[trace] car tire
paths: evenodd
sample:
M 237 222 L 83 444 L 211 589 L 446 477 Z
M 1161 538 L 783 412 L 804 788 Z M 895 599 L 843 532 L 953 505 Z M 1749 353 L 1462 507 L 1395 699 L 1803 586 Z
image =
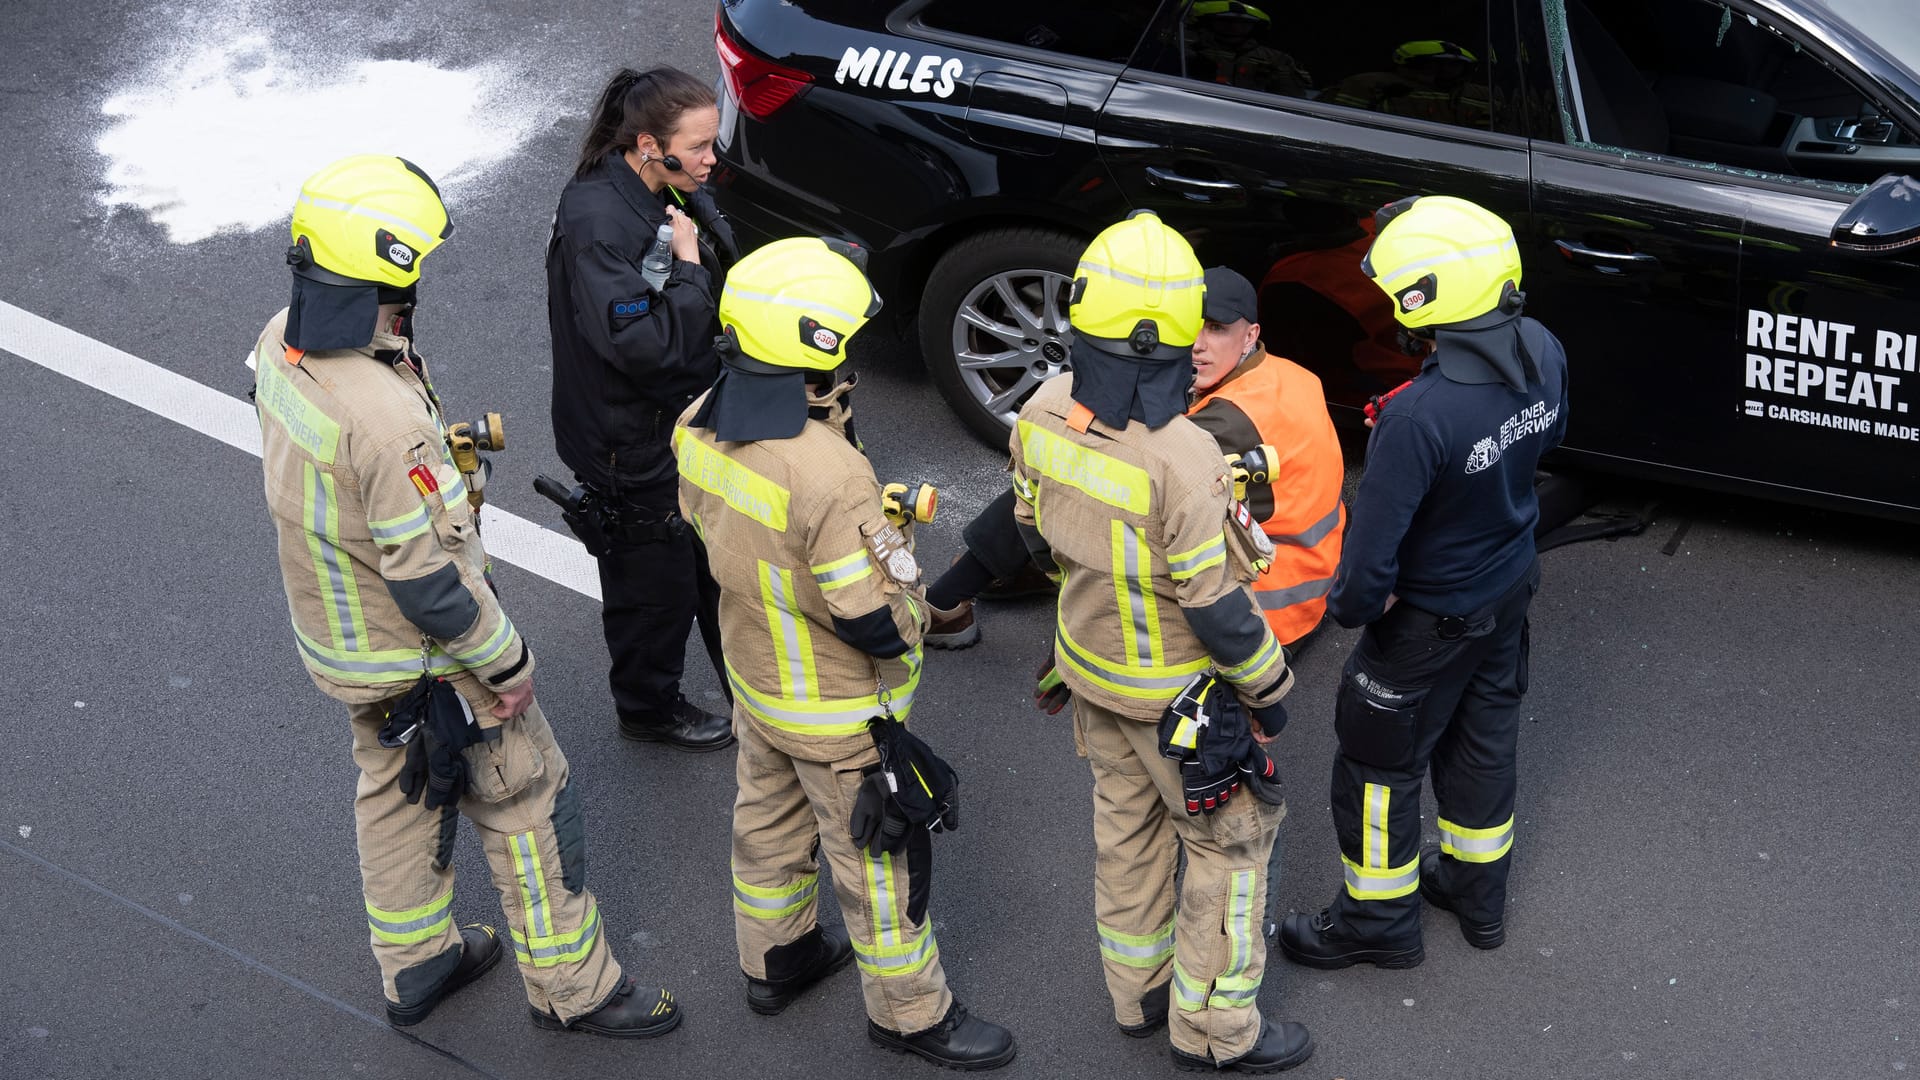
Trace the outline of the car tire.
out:
M 1071 341 L 1068 310 L 1073 270 L 1087 240 L 1068 233 L 1038 227 L 1005 227 L 984 231 L 961 241 L 939 259 L 923 291 L 919 320 L 922 352 L 933 380 L 968 429 L 995 448 L 1005 448 L 1015 413 L 1036 386 L 1066 368 Z

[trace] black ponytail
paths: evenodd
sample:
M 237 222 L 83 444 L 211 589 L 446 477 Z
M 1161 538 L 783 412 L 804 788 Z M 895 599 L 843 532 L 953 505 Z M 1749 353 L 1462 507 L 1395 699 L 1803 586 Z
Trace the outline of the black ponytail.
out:
M 713 106 L 716 102 L 712 88 L 690 74 L 671 67 L 660 67 L 641 72 L 622 67 L 609 81 L 597 98 L 576 168 L 576 177 L 583 177 L 611 152 L 631 148 L 641 133 L 652 134 L 663 146 L 678 128 L 681 117 L 689 109 Z

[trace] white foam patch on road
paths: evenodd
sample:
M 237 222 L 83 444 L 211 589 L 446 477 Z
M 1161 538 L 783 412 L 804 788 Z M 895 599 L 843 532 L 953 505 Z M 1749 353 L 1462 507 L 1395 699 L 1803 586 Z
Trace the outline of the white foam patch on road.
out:
M 455 70 L 415 61 L 300 57 L 285 51 L 265 34 L 245 33 L 228 41 L 191 43 L 159 59 L 101 106 L 110 124 L 94 143 L 108 163 L 99 199 L 108 207 L 130 207 L 151 216 L 175 243 L 192 243 L 224 232 L 261 230 L 287 220 L 303 179 L 333 160 L 359 153 L 395 154 L 418 164 L 446 190 L 481 174 L 488 166 L 509 157 L 549 117 L 548 95 L 523 93 L 513 74 L 500 62 Z
M 258 457 L 262 451 L 258 417 L 250 404 L 5 302 L 0 302 L 0 349 Z M 485 545 L 489 554 L 598 601 L 601 597 L 596 564 L 579 542 L 490 504 L 483 511 Z M 74 708 L 85 709 L 86 702 L 75 700 Z

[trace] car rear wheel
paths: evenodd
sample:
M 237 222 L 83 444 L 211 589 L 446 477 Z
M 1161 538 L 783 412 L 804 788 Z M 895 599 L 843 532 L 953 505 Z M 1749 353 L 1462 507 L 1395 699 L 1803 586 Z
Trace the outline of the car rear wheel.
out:
M 965 424 L 987 443 L 1003 448 L 1019 408 L 1041 382 L 1066 369 L 1072 337 L 1068 317 L 1073 269 L 1086 241 L 1069 234 L 1040 228 L 998 228 L 975 235 L 954 246 L 939 260 L 923 292 L 920 324 L 921 346 L 933 380 Z

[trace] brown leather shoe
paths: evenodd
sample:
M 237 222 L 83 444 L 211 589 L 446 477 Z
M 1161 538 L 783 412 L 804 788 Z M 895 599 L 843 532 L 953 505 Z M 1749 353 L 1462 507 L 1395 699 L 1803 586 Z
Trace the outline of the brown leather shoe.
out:
M 974 600 L 963 600 L 952 609 L 941 609 L 929 604 L 929 609 L 932 615 L 930 625 L 923 637 L 923 644 L 931 648 L 951 650 L 963 649 L 978 643 L 981 638 L 981 632 L 975 620 Z

